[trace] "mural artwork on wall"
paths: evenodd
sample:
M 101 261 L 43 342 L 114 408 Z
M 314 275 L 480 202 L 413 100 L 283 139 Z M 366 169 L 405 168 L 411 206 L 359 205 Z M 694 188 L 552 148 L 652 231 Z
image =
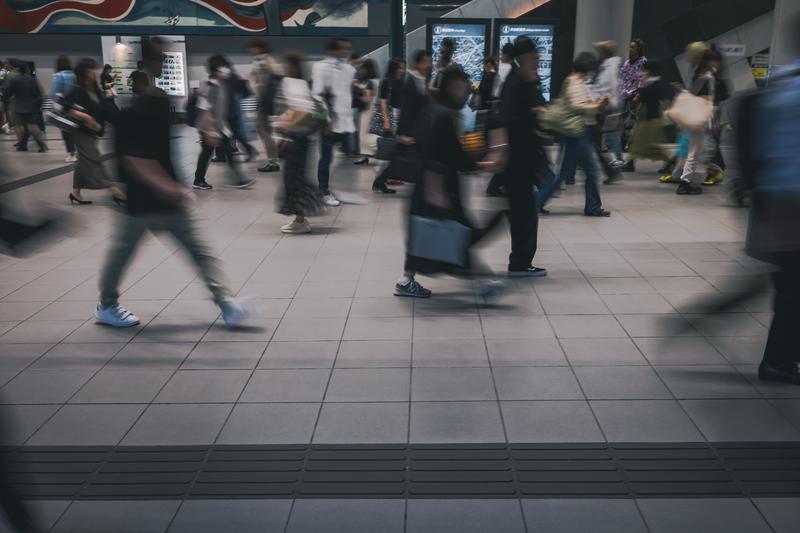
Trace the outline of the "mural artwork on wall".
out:
M 171 34 L 266 33 L 268 24 L 270 0 L 0 0 L 0 33 L 152 33 Z M 295 33 L 329 33 L 351 28 L 367 28 L 367 0 L 277 0 L 282 21 L 283 27 Z

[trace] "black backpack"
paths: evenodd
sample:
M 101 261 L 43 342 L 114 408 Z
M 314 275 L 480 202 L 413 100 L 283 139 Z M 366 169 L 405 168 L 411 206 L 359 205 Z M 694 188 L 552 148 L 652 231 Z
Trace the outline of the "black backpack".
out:
M 275 99 L 283 76 L 277 74 L 271 73 L 267 82 L 262 89 L 259 102 L 261 108 L 264 113 L 270 116 L 276 115 Z

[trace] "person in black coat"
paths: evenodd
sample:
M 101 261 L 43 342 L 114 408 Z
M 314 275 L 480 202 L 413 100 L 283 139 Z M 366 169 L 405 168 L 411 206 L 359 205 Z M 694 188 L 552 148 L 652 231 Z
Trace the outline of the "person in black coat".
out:
M 41 89 L 37 81 L 31 74 L 27 63 L 22 63 L 19 68 L 19 74 L 10 81 L 7 89 L 3 93 L 3 107 L 7 109 L 9 101 L 13 98 L 14 106 L 19 124 L 22 128 L 22 135 L 16 151 L 28 151 L 28 138 L 33 137 L 39 147 L 39 152 L 47 152 L 47 147 L 38 123 L 43 98 Z

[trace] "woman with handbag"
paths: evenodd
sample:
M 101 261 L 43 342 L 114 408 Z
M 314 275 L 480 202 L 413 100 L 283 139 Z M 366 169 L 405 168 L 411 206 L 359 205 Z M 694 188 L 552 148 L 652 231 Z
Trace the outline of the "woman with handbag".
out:
M 401 105 L 401 97 L 403 89 L 403 81 L 406 75 L 406 64 L 404 60 L 397 58 L 392 58 L 388 64 L 386 74 L 380 84 L 378 102 L 370 126 L 370 133 L 380 135 L 383 139 L 394 138 L 397 128 Z M 399 178 L 397 165 L 392 159 L 388 165 L 375 179 L 372 186 L 373 192 L 381 192 L 385 194 L 393 194 L 397 191 L 387 186 L 387 180 Z M 381 144 L 389 144 L 384 140 L 377 140 Z M 379 153 L 382 147 L 378 146 Z
M 409 208 L 409 233 L 403 274 L 395 284 L 394 295 L 401 297 L 430 298 L 431 292 L 414 279 L 417 272 L 429 275 L 443 273 L 470 278 L 490 276 L 491 272 L 488 268 L 478 266 L 470 254 L 470 247 L 487 234 L 501 219 L 503 213 L 498 213 L 485 229 L 476 229 L 467 216 L 462 202 L 458 171 L 469 171 L 481 168 L 492 170 L 496 164 L 488 160 L 478 163 L 468 157 L 464 151 L 456 127 L 457 117 L 470 95 L 469 78 L 460 66 L 451 66 L 442 73 L 440 87 L 430 111 L 431 119 L 430 141 L 424 146 L 422 154 L 423 171 L 420 180 L 415 186 Z M 485 281 L 478 286 L 484 298 L 495 293 L 504 286 L 498 281 Z
M 71 135 L 78 152 L 78 160 L 74 170 L 72 190 L 69 195 L 69 203 L 83 205 L 93 203 L 82 198 L 81 189 L 109 189 L 114 202 L 120 205 L 126 202 L 126 196 L 118 187 L 111 185 L 103 165 L 103 160 L 98 148 L 98 138 L 104 131 L 106 122 L 113 118 L 113 110 L 104 103 L 103 95 L 98 82 L 100 72 L 97 63 L 88 57 L 80 60 L 75 69 L 76 77 L 76 85 L 63 101 L 63 108 L 66 113 L 82 121 L 82 126 L 76 129 Z
M 604 110 L 608 100 L 605 96 L 593 101 L 585 80 L 592 78 L 598 67 L 597 58 L 591 53 L 585 52 L 578 55 L 574 61 L 571 74 L 566 78 L 562 90 L 563 94 L 560 98 L 567 114 L 566 120 L 573 124 L 577 116 L 582 124 L 572 136 L 561 135 L 564 152 L 562 163 L 558 178 L 543 185 L 539 190 L 538 201 L 541 214 L 548 214 L 544 206 L 565 179 L 575 174 L 577 167 L 581 167 L 586 174 L 584 215 L 592 217 L 609 217 L 611 212 L 603 209 L 597 181 L 597 169 L 595 161 L 595 145 L 592 138 L 592 129 L 597 123 L 596 116 Z
M 287 109 L 273 125 L 273 130 L 284 139 L 278 139 L 278 148 L 283 161 L 283 187 L 279 201 L 278 213 L 295 217 L 293 221 L 281 227 L 281 233 L 294 234 L 311 233 L 311 227 L 306 217 L 314 215 L 324 211 L 325 204 L 316 186 L 307 179 L 306 172 L 309 138 L 316 128 L 311 124 L 319 121 L 315 117 L 316 105 L 307 82 L 302 75 L 302 56 L 299 52 L 287 51 L 284 55 L 286 72 L 280 83 L 279 91 Z
M 105 98 L 109 103 L 113 103 L 115 105 L 115 100 L 117 96 L 117 93 L 114 87 L 114 82 L 113 67 L 109 64 L 105 64 L 100 79 L 101 87 Z
M 59 104 L 62 99 L 73 89 L 76 81 L 75 73 L 72 69 L 71 63 L 68 57 L 62 55 L 57 58 L 55 68 L 56 72 L 53 76 L 51 88 L 51 98 L 55 104 Z M 61 133 L 68 155 L 64 162 L 72 163 L 77 162 L 76 148 L 71 138 L 71 133 L 61 129 Z
M 362 158 L 353 163 L 357 165 L 365 165 L 369 164 L 369 158 L 375 155 L 376 145 L 376 135 L 370 132 L 370 126 L 375 109 L 376 93 L 378 82 L 375 62 L 371 59 L 366 59 L 361 66 L 362 80 L 354 82 L 357 90 L 355 96 L 361 102 L 363 107 L 359 112 L 359 151 Z

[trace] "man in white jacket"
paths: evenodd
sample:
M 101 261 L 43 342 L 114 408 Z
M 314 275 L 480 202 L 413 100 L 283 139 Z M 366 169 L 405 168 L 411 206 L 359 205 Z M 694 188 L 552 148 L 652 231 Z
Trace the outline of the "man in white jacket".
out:
M 610 163 L 616 167 L 624 166 L 620 132 L 621 126 L 622 101 L 620 93 L 620 68 L 623 60 L 616 55 L 616 43 L 612 41 L 601 41 L 593 43 L 600 63 L 594 89 L 600 98 L 604 96 L 609 100 L 600 129 L 605 136 L 606 142 L 615 159 Z

